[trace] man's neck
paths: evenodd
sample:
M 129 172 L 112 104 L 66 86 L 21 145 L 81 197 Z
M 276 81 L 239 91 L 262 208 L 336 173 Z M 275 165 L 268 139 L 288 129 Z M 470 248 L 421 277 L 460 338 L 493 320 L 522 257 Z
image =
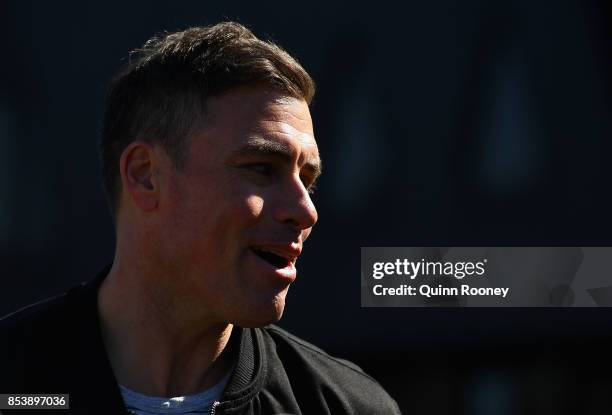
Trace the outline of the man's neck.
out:
M 198 393 L 214 385 L 232 368 L 235 356 L 227 346 L 233 328 L 232 324 L 222 324 L 203 321 L 190 321 L 188 315 L 181 316 L 180 309 L 154 296 L 155 291 L 145 286 L 146 279 L 138 275 L 125 275 L 125 271 L 114 265 L 98 292 L 98 306 L 104 342 L 111 365 L 118 383 L 137 392 L 152 396 L 178 396 Z

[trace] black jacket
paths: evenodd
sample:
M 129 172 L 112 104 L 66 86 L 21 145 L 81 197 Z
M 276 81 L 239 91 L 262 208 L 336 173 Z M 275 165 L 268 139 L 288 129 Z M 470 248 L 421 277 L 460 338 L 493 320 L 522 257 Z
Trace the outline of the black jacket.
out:
M 97 291 L 108 270 L 90 282 L 79 285 L 65 294 L 27 307 L 0 320 L 0 393 L 70 393 L 70 413 L 97 414 L 125 414 L 126 410 L 102 340 L 97 311 Z M 215 405 L 215 415 L 228 414 L 303 414 L 307 415 L 338 414 L 400 414 L 399 407 L 377 382 L 352 363 L 332 357 L 321 350 L 275 326 L 263 328 L 249 329 L 234 328 L 234 347 L 238 347 L 238 361 L 220 402 Z M 2 410 L 3 414 L 25 414 L 26 410 Z M 42 414 L 52 411 L 36 410 L 31 413 Z M 55 412 L 66 414 L 65 410 Z

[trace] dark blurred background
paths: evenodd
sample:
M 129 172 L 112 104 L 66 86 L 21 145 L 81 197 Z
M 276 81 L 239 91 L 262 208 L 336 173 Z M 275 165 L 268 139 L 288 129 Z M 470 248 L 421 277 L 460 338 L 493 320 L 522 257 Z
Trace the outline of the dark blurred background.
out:
M 140 47 L 152 34 L 231 19 L 247 25 L 259 35 L 276 40 L 303 63 L 319 85 L 312 112 L 325 170 L 315 197 L 320 219 L 301 260 L 300 277 L 292 288 L 282 326 L 338 356 L 351 359 L 375 376 L 400 404 L 404 413 L 452 414 L 597 413 L 612 411 L 611 312 L 607 309 L 472 309 L 360 308 L 360 246 L 612 246 L 612 198 L 610 194 L 612 135 L 612 4 L 609 0 L 577 1 L 478 0 L 411 2 L 313 2 L 149 2 L 5 1 L 0 4 L 0 315 L 93 277 L 112 258 L 114 237 L 102 190 L 98 167 L 96 144 L 106 82 L 121 65 L 129 50 Z

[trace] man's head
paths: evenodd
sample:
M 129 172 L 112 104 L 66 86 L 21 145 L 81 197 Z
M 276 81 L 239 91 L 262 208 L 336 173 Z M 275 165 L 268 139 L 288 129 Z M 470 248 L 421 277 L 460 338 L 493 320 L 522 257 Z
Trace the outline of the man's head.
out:
M 289 55 L 277 45 L 257 39 L 253 33 L 243 26 L 230 21 L 212 26 L 191 28 L 181 32 L 165 34 L 148 40 L 142 49 L 132 52 L 128 66 L 119 73 L 111 83 L 107 94 L 100 149 L 104 187 L 113 215 L 116 216 L 119 206 L 121 185 L 118 162 L 123 150 L 131 141 L 140 140 L 161 145 L 166 151 L 177 168 L 181 167 L 187 155 L 190 136 L 207 121 L 206 106 L 209 97 L 220 95 L 238 86 L 260 84 L 275 87 L 286 95 L 301 99 L 310 104 L 315 92 L 314 82 L 305 70 Z
M 308 193 L 321 170 L 308 107 L 314 93 L 314 84 L 302 67 L 278 46 L 259 40 L 247 29 L 235 23 L 223 23 L 212 27 L 190 29 L 150 40 L 128 66 L 112 83 L 108 95 L 101 145 L 102 167 L 105 187 L 117 225 L 118 239 L 123 236 L 140 255 L 139 259 L 163 277 L 151 282 L 166 295 L 179 300 L 188 313 L 199 312 L 216 321 L 253 326 L 275 321 L 282 315 L 287 288 L 295 277 L 294 263 L 318 216 Z M 118 256 L 123 254 L 118 240 Z

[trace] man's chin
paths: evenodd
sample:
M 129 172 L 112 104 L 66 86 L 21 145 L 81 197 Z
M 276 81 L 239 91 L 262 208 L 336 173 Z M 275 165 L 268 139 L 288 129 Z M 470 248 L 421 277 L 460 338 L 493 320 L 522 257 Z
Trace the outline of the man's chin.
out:
M 240 322 L 235 322 L 236 325 L 247 328 L 254 328 L 268 326 L 266 325 L 277 323 L 282 317 L 285 305 L 285 297 L 281 294 L 275 298 L 273 302 L 265 305 L 259 305 L 253 309 L 251 311 L 248 315 L 243 317 Z

